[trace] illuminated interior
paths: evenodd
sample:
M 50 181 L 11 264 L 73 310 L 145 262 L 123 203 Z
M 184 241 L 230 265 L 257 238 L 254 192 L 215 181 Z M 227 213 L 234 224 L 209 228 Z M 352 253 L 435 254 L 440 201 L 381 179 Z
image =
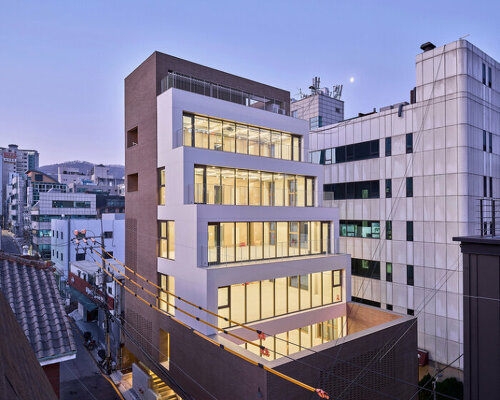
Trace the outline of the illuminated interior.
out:
M 236 284 L 218 288 L 218 314 L 239 323 L 247 323 L 321 306 L 342 302 L 342 270 L 335 271 L 326 271 L 296 276 L 285 277 L 267 280 Z M 219 319 L 219 327 L 226 327 L 230 324 L 223 319 Z
M 272 336 L 267 336 L 264 340 L 259 339 L 252 342 L 264 346 L 269 352 L 269 356 L 260 354 L 260 348 L 246 343 L 239 345 L 267 360 L 273 360 L 302 351 L 306 348 L 309 348 L 338 339 L 344 336 L 347 329 L 345 325 L 346 317 L 342 316 L 334 319 L 321 322 L 285 332 Z
M 301 161 L 301 137 L 289 133 L 271 130 L 223 120 L 185 113 L 183 115 L 183 145 L 207 149 L 283 159 L 297 161 Z

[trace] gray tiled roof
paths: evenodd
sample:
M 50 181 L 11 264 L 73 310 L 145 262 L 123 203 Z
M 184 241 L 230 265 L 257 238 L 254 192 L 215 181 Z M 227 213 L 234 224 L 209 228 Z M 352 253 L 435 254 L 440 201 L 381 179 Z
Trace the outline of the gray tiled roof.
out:
M 0 288 L 11 307 L 37 358 L 41 362 L 56 358 L 76 354 L 76 348 L 71 329 L 57 286 L 53 272 L 53 268 L 42 262 L 28 260 L 0 252 Z

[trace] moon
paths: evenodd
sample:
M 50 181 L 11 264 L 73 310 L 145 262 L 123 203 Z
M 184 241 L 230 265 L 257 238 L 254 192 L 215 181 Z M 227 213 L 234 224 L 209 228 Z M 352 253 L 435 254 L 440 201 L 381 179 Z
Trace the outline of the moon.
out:
M 350 83 L 354 83 L 355 79 L 354 77 L 350 77 L 349 81 Z

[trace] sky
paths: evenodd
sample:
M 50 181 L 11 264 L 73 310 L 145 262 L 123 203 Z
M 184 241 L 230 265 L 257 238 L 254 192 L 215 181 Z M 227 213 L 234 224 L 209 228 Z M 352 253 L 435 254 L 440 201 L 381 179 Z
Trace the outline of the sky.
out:
M 321 77 L 321 87 L 344 84 L 345 117 L 409 99 L 409 92 L 415 84 L 415 57 L 422 43 L 430 41 L 439 46 L 469 35 L 467 39 L 494 58 L 500 61 L 500 0 L 454 1 L 428 0 L 410 1 L 357 1 L 353 0 L 253 1 L 155 1 L 151 0 L 133 1 L 120 0 L 94 1 L 20 1 L 0 0 L 0 146 L 16 143 L 22 148 L 38 149 L 40 153 L 40 165 L 72 160 L 84 160 L 96 163 L 119 164 L 124 162 L 124 78 L 155 50 L 159 51 L 288 90 L 293 97 L 310 86 L 314 76 Z

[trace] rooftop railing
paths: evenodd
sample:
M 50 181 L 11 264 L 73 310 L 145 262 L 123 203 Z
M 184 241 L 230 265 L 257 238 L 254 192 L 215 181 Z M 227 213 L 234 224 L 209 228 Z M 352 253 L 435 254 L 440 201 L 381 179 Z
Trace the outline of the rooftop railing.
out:
M 171 72 L 161 80 L 161 93 L 171 88 L 175 88 L 215 98 L 254 108 L 260 109 L 284 115 L 290 115 L 283 106 L 283 102 L 249 93 L 241 90 L 225 86 L 196 78 L 176 72 Z
M 500 217 L 500 199 L 496 198 L 478 198 L 476 205 L 476 213 L 479 217 L 479 227 L 475 229 L 480 233 L 481 236 L 496 236 L 496 232 Z

